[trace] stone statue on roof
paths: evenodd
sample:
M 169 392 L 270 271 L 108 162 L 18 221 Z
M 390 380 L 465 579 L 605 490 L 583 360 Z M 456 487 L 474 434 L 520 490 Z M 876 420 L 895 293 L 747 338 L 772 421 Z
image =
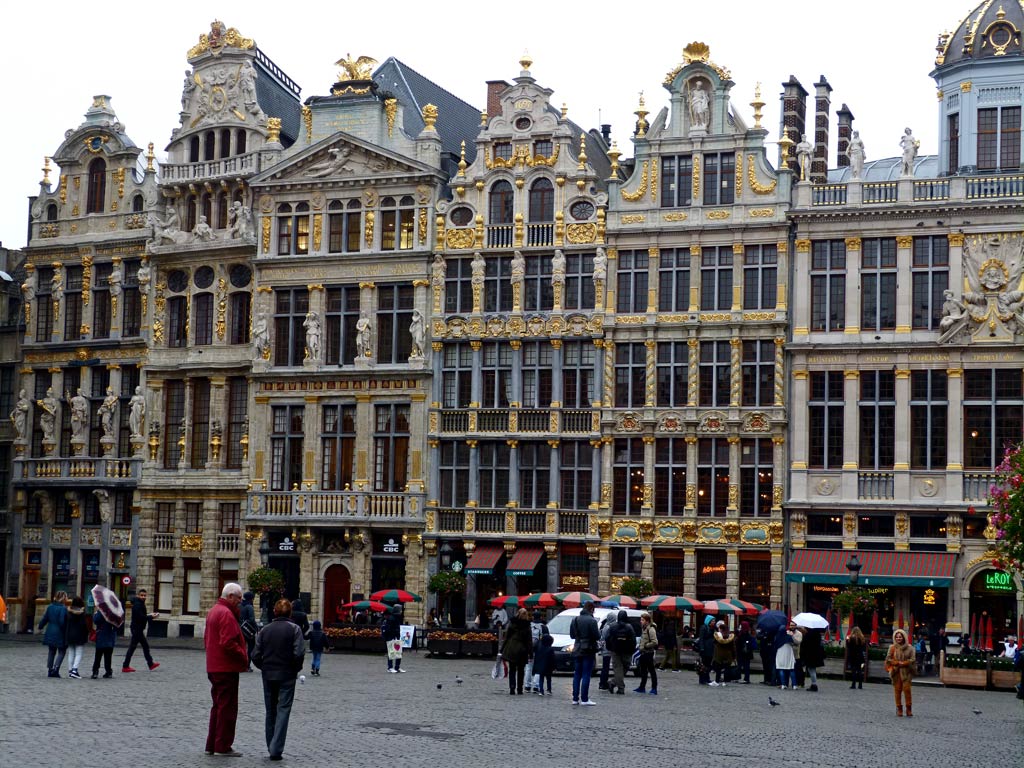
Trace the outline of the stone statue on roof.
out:
M 912 133 L 911 128 L 906 127 L 903 135 L 900 140 L 900 145 L 902 149 L 902 153 L 901 176 L 908 177 L 913 176 L 913 165 L 918 153 L 920 141 L 915 138 Z
M 851 179 L 859 179 L 862 177 L 865 158 L 865 149 L 863 141 L 859 138 L 859 131 L 854 130 L 848 146 L 847 153 L 851 170 Z

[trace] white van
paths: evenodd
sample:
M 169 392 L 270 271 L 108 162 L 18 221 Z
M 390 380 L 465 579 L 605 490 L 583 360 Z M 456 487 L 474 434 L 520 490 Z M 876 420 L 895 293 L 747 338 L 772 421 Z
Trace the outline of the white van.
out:
M 553 638 L 553 648 L 555 652 L 555 671 L 572 671 L 574 667 L 572 653 L 574 642 L 570 636 L 570 626 L 573 619 L 581 613 L 581 608 L 565 609 L 548 622 L 547 627 Z M 594 617 L 598 624 L 599 628 L 603 628 L 604 621 L 611 614 L 617 614 L 620 608 L 594 607 Z M 626 611 L 629 622 L 633 627 L 636 634 L 640 635 L 640 616 L 645 612 L 637 609 L 621 609 Z M 600 669 L 600 659 L 598 659 L 597 671 Z

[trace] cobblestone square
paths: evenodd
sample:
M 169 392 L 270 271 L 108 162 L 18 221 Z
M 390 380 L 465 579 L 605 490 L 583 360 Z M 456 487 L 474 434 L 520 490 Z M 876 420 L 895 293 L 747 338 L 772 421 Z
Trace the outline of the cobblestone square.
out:
M 490 662 L 476 660 L 427 658 L 423 653 L 406 653 L 403 675 L 386 674 L 383 657 L 330 653 L 323 658 L 321 678 L 309 678 L 297 690 L 285 754 L 287 763 L 323 766 L 455 766 L 557 768 L 576 766 L 620 766 L 639 762 L 663 765 L 739 766 L 767 760 L 792 766 L 819 765 L 873 767 L 903 763 L 1007 768 L 1024 764 L 1024 707 L 1011 694 L 916 685 L 913 720 L 895 718 L 890 686 L 870 683 L 863 691 L 850 691 L 841 680 L 824 680 L 819 694 L 754 685 L 700 688 L 692 671 L 660 673 L 659 696 L 612 696 L 591 688 L 598 707 L 584 708 L 570 705 L 571 678 L 556 677 L 553 697 L 509 697 L 505 683 L 489 679 Z M 191 649 L 154 647 L 160 669 L 127 675 L 115 671 L 113 680 L 89 680 L 93 650 L 90 646 L 83 661 L 85 680 L 45 677 L 45 648 L 35 643 L 0 641 L 0 762 L 6 766 L 211 766 L 229 763 L 236 768 L 269 764 L 262 736 L 263 704 L 259 673 L 242 675 L 236 748 L 245 754 L 239 759 L 207 757 L 203 753 L 209 703 L 203 652 Z M 124 644 L 115 649 L 114 666 L 119 671 Z M 782 705 L 769 707 L 769 694 Z

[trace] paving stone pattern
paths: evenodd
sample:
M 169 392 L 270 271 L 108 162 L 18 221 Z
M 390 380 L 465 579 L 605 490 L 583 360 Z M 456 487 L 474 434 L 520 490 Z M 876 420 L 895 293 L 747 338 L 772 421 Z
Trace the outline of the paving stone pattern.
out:
M 824 680 L 820 692 L 782 691 L 755 684 L 701 689 L 693 672 L 660 672 L 659 696 L 612 696 L 591 687 L 598 706 L 587 708 L 570 705 L 571 678 L 556 676 L 553 697 L 508 696 L 506 682 L 490 680 L 490 663 L 477 660 L 427 658 L 424 653 L 407 653 L 403 664 L 406 674 L 387 674 L 384 657 L 327 653 L 320 678 L 309 676 L 297 690 L 284 764 L 394 768 L 422 766 L 569 768 L 634 764 L 728 766 L 776 763 L 792 768 L 803 766 L 955 765 L 960 768 L 1024 765 L 1024 706 L 1012 694 L 923 686 L 914 689 L 915 718 L 896 719 L 889 685 L 870 684 L 862 691 L 850 691 L 842 681 Z M 125 646 L 115 648 L 113 680 L 47 679 L 45 672 L 46 649 L 36 643 L 0 641 L 0 764 L 7 766 L 129 766 L 133 768 L 230 765 L 234 768 L 269 765 L 261 731 L 264 712 L 259 673 L 242 675 L 236 748 L 245 754 L 242 758 L 206 757 L 203 752 L 210 697 L 202 652 L 185 648 L 155 648 L 159 669 L 124 675 L 119 670 Z M 90 671 L 94 648 L 89 647 L 82 668 Z M 769 707 L 769 694 L 782 704 Z

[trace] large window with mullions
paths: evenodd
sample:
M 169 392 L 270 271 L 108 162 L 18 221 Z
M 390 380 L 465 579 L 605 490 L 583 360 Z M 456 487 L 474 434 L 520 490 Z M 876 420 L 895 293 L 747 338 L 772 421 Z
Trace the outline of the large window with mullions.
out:
M 845 240 L 818 240 L 812 243 L 811 266 L 811 331 L 842 331 L 845 327 L 846 259 L 846 251 Z
M 321 490 L 340 490 L 353 487 L 353 479 L 356 433 L 356 406 L 352 404 L 329 404 L 322 407 L 322 422 L 321 439 L 322 455 Z
M 896 320 L 897 260 L 896 238 L 865 238 L 862 243 L 861 298 L 861 329 L 866 330 L 891 330 L 895 328 Z
M 658 280 L 659 278 L 658 307 L 659 312 L 684 312 L 688 310 L 690 305 L 690 253 L 688 248 L 665 248 L 660 251 Z
M 691 155 L 681 155 L 679 156 L 666 156 L 661 158 L 661 207 L 683 207 L 692 205 L 692 180 L 693 164 Z
M 859 465 L 860 469 L 892 469 L 894 461 L 895 439 L 895 374 L 891 371 L 862 371 L 860 378 L 860 394 L 859 409 L 860 425 L 859 446 L 860 450 Z
M 1020 441 L 1024 425 L 1024 393 L 1022 389 L 1022 370 L 1009 369 L 965 370 L 964 375 L 964 469 L 983 469 L 990 470 L 1001 462 L 1005 448 Z

